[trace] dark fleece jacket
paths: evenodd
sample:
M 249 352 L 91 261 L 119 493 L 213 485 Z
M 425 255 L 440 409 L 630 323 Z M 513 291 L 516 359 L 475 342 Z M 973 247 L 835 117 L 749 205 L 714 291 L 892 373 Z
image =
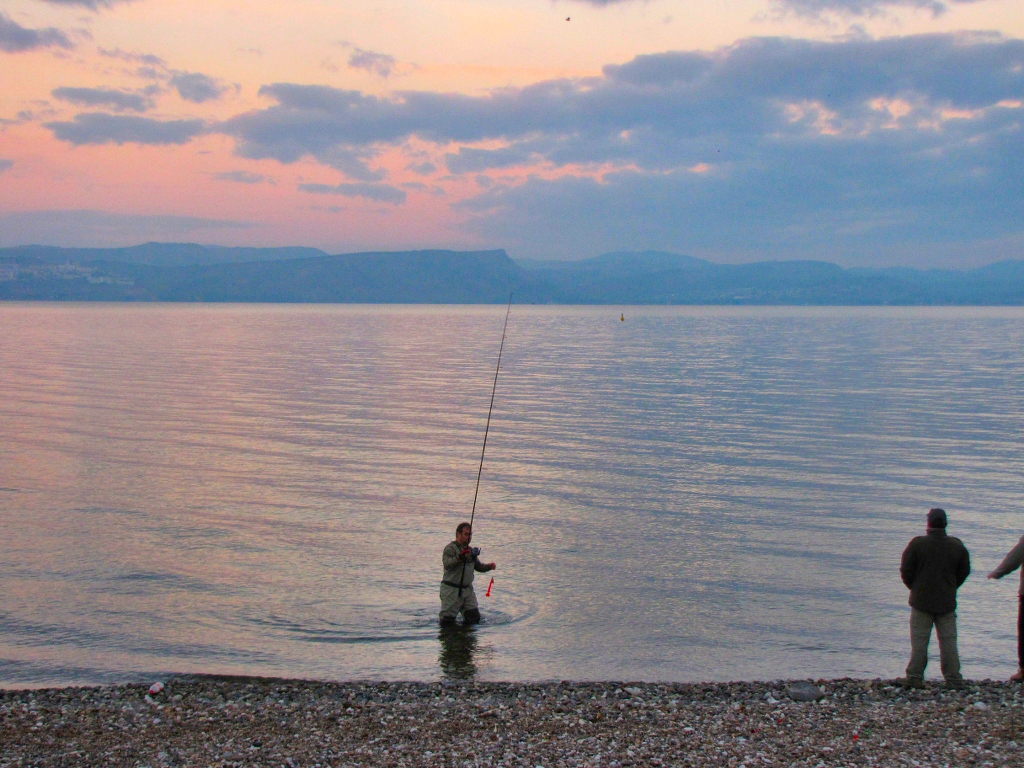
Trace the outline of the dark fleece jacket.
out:
M 929 529 L 927 535 L 914 537 L 903 552 L 900 569 L 901 577 L 904 583 L 910 590 L 909 604 L 918 610 L 937 615 L 949 613 L 957 609 L 956 593 L 971 571 L 968 551 L 959 539 L 947 535 L 945 529 Z

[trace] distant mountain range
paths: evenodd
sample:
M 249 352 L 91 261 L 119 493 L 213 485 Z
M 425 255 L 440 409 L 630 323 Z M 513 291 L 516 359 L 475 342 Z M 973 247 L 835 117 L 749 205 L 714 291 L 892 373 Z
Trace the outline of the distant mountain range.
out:
M 28 246 L 0 249 L 0 300 L 230 302 L 395 303 L 504 303 L 512 291 L 517 303 L 612 304 L 929 305 L 1024 305 L 1024 260 L 1004 261 L 973 270 L 847 269 L 821 261 L 777 261 L 725 266 L 689 256 L 653 251 L 611 253 L 575 262 L 512 261 L 503 250 L 463 252 L 436 250 L 331 255 L 314 248 L 232 248 L 192 244 L 152 243 L 127 248 L 99 249 Z

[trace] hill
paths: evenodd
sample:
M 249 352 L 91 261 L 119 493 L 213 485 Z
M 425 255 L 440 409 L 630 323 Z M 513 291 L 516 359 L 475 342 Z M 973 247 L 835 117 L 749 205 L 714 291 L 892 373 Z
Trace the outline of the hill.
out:
M 822 261 L 779 261 L 725 265 L 684 255 L 654 251 L 609 253 L 575 262 L 515 262 L 502 250 L 460 252 L 435 250 L 330 255 L 312 248 L 230 248 L 192 244 L 148 243 L 126 249 L 70 249 L 42 246 L 0 249 L 0 300 L 348 303 L 503 303 L 513 291 L 519 303 L 617 304 L 944 305 L 1024 305 L 1024 261 L 1006 261 L 971 270 L 847 269 Z
M 31 300 L 256 302 L 290 303 L 478 303 L 505 302 L 513 289 L 530 293 L 531 277 L 502 251 L 461 252 L 429 251 L 328 255 L 318 251 L 294 259 L 279 249 L 213 249 L 187 243 L 179 248 L 101 249 L 0 249 L 0 299 Z M 259 257 L 240 261 L 234 259 L 248 256 Z

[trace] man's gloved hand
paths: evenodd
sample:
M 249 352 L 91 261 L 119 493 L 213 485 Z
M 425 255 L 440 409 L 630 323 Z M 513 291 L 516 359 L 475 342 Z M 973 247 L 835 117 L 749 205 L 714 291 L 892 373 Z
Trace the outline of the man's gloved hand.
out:
M 471 548 L 467 547 L 459 553 L 459 557 L 464 560 L 470 559 L 472 557 L 472 553 Z
M 478 558 L 481 553 L 482 549 L 478 547 L 474 547 L 470 549 L 470 553 L 472 558 Z

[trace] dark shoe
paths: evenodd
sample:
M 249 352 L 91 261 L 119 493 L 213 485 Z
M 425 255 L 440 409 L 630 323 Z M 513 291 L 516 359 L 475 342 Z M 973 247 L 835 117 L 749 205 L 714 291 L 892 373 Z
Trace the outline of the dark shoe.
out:
M 440 618 L 439 623 L 442 628 L 451 627 L 455 626 L 456 622 L 455 617 L 445 616 L 446 617 Z
M 924 682 L 923 678 L 911 677 L 904 677 L 896 680 L 896 684 L 902 686 L 902 687 L 918 689 L 924 688 Z
M 1020 682 L 1024 681 L 1024 669 L 1019 668 L 1016 673 L 1011 676 L 1009 680 L 1013 682 Z
M 482 618 L 478 609 L 470 609 L 463 612 L 464 625 L 470 625 L 479 623 Z
M 958 690 L 963 689 L 967 687 L 967 682 L 963 678 L 957 677 L 959 678 L 950 678 L 946 679 L 945 683 L 948 688 Z

